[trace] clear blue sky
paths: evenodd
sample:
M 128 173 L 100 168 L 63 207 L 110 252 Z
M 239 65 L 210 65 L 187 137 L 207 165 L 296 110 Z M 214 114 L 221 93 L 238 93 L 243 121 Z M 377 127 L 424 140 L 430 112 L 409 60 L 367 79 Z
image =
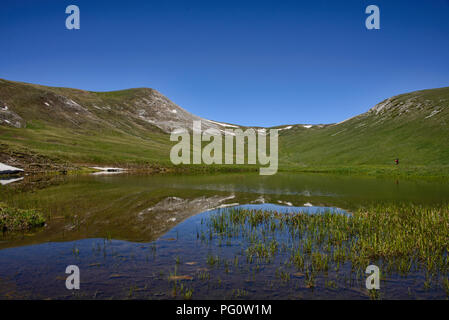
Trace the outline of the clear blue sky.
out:
M 101 1 L 85 0 L 25 1 L 0 0 L 0 78 L 56 86 L 72 87 L 97 91 L 104 91 L 134 87 L 153 87 L 182 107 L 198 115 L 215 120 L 241 124 L 266 126 L 295 123 L 324 123 L 337 122 L 363 112 L 389 96 L 419 89 L 449 86 L 449 0 L 405 1 L 397 0 L 345 1 L 234 1 L 230 0 L 186 1 Z M 370 4 L 379 5 L 381 13 L 381 30 L 371 31 L 365 29 L 365 7 Z M 65 7 L 71 4 L 79 5 L 81 13 L 81 30 L 65 29 Z

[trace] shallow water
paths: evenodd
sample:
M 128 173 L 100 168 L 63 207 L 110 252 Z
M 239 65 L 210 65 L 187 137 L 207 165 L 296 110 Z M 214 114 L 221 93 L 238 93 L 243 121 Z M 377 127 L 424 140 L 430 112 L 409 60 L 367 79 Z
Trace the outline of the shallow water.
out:
M 288 214 L 303 212 L 315 215 L 329 210 L 336 214 L 349 214 L 358 207 L 380 202 L 406 202 L 437 204 L 449 202 L 449 184 L 440 182 L 408 181 L 354 177 L 279 173 L 271 177 L 262 177 L 256 174 L 236 174 L 201 176 L 148 176 L 114 175 L 41 178 L 37 181 L 27 179 L 1 187 L 0 200 L 22 208 L 40 208 L 48 216 L 47 227 L 24 234 L 4 234 L 0 239 L 0 298 L 131 298 L 154 299 L 183 298 L 192 290 L 192 299 L 210 298 L 309 299 L 321 298 L 340 299 L 365 299 L 369 297 L 365 285 L 365 275 L 352 272 L 350 265 L 342 265 L 339 273 L 330 270 L 317 276 L 315 288 L 307 288 L 304 274 L 298 273 L 285 263 L 285 257 L 281 252 L 271 263 L 248 263 L 244 252 L 248 245 L 242 237 L 223 242 L 218 236 L 200 237 L 203 231 L 207 234 L 206 223 L 211 216 L 225 208 L 239 205 L 247 209 L 275 210 Z M 382 282 L 382 298 L 446 298 L 446 293 L 438 286 L 424 287 L 424 273 L 418 270 L 405 277 L 390 273 Z M 65 288 L 65 267 L 74 264 L 81 270 L 81 290 L 70 291 Z M 181 277 L 179 281 L 173 281 L 174 274 Z M 280 273 L 289 274 L 288 282 Z

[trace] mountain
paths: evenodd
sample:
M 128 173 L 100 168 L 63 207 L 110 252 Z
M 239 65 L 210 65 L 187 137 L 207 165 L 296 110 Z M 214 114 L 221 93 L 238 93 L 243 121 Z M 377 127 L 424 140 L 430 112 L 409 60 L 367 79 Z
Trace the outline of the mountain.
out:
M 139 165 L 158 164 L 169 165 L 169 152 L 171 143 L 167 134 L 178 127 L 191 128 L 193 120 L 201 120 L 203 129 L 215 128 L 221 131 L 228 127 L 234 128 L 238 126 L 207 120 L 192 114 L 177 105 L 154 89 L 140 88 L 109 92 L 95 92 L 66 88 L 59 88 L 9 81 L 0 78 L 0 133 L 2 145 L 0 147 L 0 161 L 21 165 L 21 157 L 30 160 L 25 162 L 35 162 L 47 164 L 56 161 L 67 161 L 80 164 L 94 164 L 99 163 L 118 164 L 129 163 Z M 36 159 L 36 155 L 48 156 L 47 160 Z
M 204 129 L 213 128 L 221 130 L 226 127 L 234 127 L 235 126 L 205 119 L 192 114 L 175 104 L 156 90 L 148 88 L 140 88 L 109 92 L 94 92 L 64 88 L 57 88 L 9 81 L 0 79 L 0 123 L 18 128 L 27 127 L 27 122 L 38 122 L 54 126 L 78 129 L 111 129 L 130 133 L 142 130 L 158 131 L 155 127 L 166 133 L 172 132 L 175 128 L 184 127 L 192 127 L 192 122 L 196 120 L 202 120 Z
M 286 131 L 283 137 L 280 151 L 284 165 L 301 166 L 370 165 L 391 165 L 395 159 L 399 158 L 401 164 L 430 166 L 449 165 L 449 87 L 443 88 L 418 91 L 399 95 L 385 100 L 375 106 L 365 113 L 335 124 L 320 126 L 295 126 L 291 129 Z
M 178 127 L 191 128 L 193 120 L 202 120 L 203 129 L 214 128 L 222 131 L 227 128 L 245 127 L 201 118 L 186 111 L 154 89 L 140 88 L 108 92 L 95 92 L 66 88 L 58 88 L 10 81 L 0 79 L 0 162 L 37 171 L 54 169 L 54 164 L 63 163 L 67 166 L 102 164 L 128 166 L 172 166 L 169 160 L 170 147 L 174 143 L 169 141 L 169 132 Z M 402 94 L 383 101 L 364 113 L 336 124 L 302 124 L 278 126 L 280 133 L 279 155 L 281 169 L 294 170 L 308 168 L 354 166 L 390 166 L 397 157 L 404 166 L 444 166 L 449 164 L 449 87 Z

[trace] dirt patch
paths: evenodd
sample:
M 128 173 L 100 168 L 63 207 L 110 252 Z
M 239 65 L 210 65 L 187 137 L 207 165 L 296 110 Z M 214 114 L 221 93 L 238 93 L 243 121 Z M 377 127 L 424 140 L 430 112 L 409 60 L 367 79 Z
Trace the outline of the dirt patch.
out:
M 79 168 L 72 165 L 73 164 L 66 163 L 53 159 L 47 157 L 31 151 L 27 150 L 16 150 L 5 144 L 0 144 L 0 162 L 8 165 L 16 167 L 22 169 L 27 173 L 38 173 L 54 171 L 55 172 L 66 172 L 69 170 L 75 170 Z

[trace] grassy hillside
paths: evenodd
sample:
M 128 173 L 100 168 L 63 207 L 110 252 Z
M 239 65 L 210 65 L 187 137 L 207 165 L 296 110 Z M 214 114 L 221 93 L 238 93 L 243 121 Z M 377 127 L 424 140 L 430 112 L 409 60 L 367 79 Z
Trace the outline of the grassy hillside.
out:
M 167 135 L 157 127 L 141 118 L 136 110 L 143 109 L 147 106 L 140 106 L 141 99 L 148 98 L 153 98 L 154 91 L 150 89 L 134 89 L 104 93 L 89 92 L 80 90 L 61 88 L 53 88 L 35 85 L 0 80 L 0 135 L 4 153 L 8 150 L 38 153 L 55 160 L 66 161 L 79 164 L 103 164 L 126 163 L 136 164 L 155 163 L 163 164 L 168 161 L 169 148 Z
M 20 164 L 21 158 L 36 162 L 43 158 L 50 162 L 61 162 L 79 165 L 98 164 L 134 166 L 172 166 L 169 160 L 170 148 L 172 144 L 169 140 L 168 129 L 181 122 L 187 123 L 200 118 L 187 112 L 153 89 L 141 88 L 110 92 L 94 92 L 65 88 L 57 88 L 0 80 L 0 162 L 10 160 L 11 164 Z M 281 130 L 279 152 L 281 170 L 337 171 L 366 172 L 383 173 L 398 169 L 393 165 L 395 157 L 400 159 L 400 168 L 410 173 L 418 170 L 436 175 L 441 171 L 449 172 L 449 87 L 403 94 L 383 101 L 365 113 L 337 124 L 308 126 L 296 125 Z
M 391 167 L 395 158 L 399 158 L 401 167 L 430 167 L 443 168 L 449 165 L 449 87 L 437 89 L 419 91 L 400 95 L 383 101 L 365 113 L 337 124 L 307 128 L 300 126 L 295 126 L 289 130 L 282 131 L 281 158 L 283 167 L 295 168 L 356 167 Z

